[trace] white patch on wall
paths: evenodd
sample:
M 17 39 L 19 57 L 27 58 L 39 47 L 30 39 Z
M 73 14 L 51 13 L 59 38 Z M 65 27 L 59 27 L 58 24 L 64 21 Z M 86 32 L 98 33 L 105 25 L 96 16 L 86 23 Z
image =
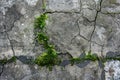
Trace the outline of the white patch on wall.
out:
M 97 28 L 97 32 L 96 30 L 98 37 L 99 37 L 101 41 L 106 38 L 104 34 L 105 32 L 105 28 L 102 27 L 98 29 Z
M 104 67 L 105 73 L 105 80 L 120 80 L 120 61 L 109 61 L 111 62 L 106 62 L 105 65 L 105 69 Z
M 24 0 L 29 4 L 27 5 L 34 6 L 35 6 L 38 0 Z
M 89 5 L 88 7 L 87 2 L 83 2 L 82 5 L 83 10 L 84 9 L 89 8 Z
M 20 12 L 21 14 L 25 15 L 26 13 L 26 9 L 24 8 L 22 8 Z

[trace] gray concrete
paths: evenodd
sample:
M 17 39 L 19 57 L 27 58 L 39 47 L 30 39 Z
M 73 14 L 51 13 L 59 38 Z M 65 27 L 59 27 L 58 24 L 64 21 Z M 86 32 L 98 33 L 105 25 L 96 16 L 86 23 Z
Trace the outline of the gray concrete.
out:
M 90 50 L 94 53 L 99 56 L 115 56 L 113 57 L 119 56 L 120 52 L 120 16 L 120 1 L 118 0 L 0 0 L 0 59 L 6 58 L 10 58 L 15 55 L 19 57 L 16 63 L 12 63 L 4 65 L 0 65 L 0 80 L 111 80 L 113 77 L 113 80 L 119 80 L 120 75 L 119 71 L 120 67 L 119 66 L 120 62 L 119 61 L 115 61 L 105 62 L 105 68 L 101 62 L 90 62 L 88 61 L 82 62 L 73 66 L 72 67 L 68 61 L 67 61 L 70 56 L 74 57 L 78 57 L 84 55 L 83 52 L 87 52 Z M 49 17 L 46 22 L 47 23 L 46 28 L 47 33 L 50 38 L 50 42 L 54 44 L 57 51 L 61 53 L 69 53 L 69 55 L 65 55 L 61 56 L 64 62 L 59 66 L 55 66 L 51 72 L 47 69 L 45 67 L 41 68 L 36 65 L 29 64 L 26 62 L 31 62 L 31 58 L 32 59 L 39 55 L 44 50 L 43 47 L 37 44 L 36 43 L 34 39 L 35 35 L 34 34 L 34 28 L 33 26 L 35 17 L 38 16 L 43 13 L 43 11 L 47 12 Z M 46 6 L 46 10 L 43 10 L 43 3 L 45 2 Z M 110 73 L 110 69 L 112 69 L 112 73 Z

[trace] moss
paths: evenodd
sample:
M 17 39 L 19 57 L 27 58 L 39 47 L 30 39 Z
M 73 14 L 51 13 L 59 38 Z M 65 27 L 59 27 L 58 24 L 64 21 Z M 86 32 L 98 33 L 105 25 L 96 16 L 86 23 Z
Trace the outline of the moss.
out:
M 45 51 L 34 60 L 34 63 L 40 66 L 45 66 L 49 68 L 49 70 L 52 70 L 52 68 L 54 65 L 58 65 L 61 61 L 58 57 L 57 51 L 55 49 L 54 45 L 51 45 L 49 41 L 49 37 L 46 35 L 45 28 L 46 24 L 46 20 L 48 17 L 46 13 L 44 13 L 35 19 L 34 28 L 38 30 L 36 31 L 38 31 L 36 35 L 37 37 L 38 44 L 43 45 L 43 46 L 45 50 Z M 104 57 L 102 58 L 97 56 L 97 55 L 91 53 L 93 52 L 89 51 L 90 52 L 86 53 L 84 57 L 80 58 L 81 57 L 75 58 L 70 59 L 72 65 L 75 63 L 81 63 L 79 62 L 88 60 L 93 61 L 102 61 L 103 63 L 107 61 L 108 60 L 120 60 L 119 56 L 118 58 L 108 57 Z M 4 60 L 3 63 L 6 63 L 6 60 Z M 14 59 L 15 58 L 11 59 L 14 60 Z
M 90 61 L 102 61 L 100 62 L 104 63 L 110 60 L 119 60 L 120 62 L 120 57 L 98 57 L 98 56 L 91 53 L 91 51 L 89 51 L 84 57 L 80 58 L 81 57 L 75 58 L 73 58 L 69 61 L 71 61 L 71 65 L 73 65 L 75 63 L 79 63 L 83 61 L 89 60 Z
M 44 13 L 38 17 L 37 16 L 34 22 L 34 27 L 38 29 L 43 30 L 45 28 L 46 24 L 46 20 L 48 17 L 46 13 Z
M 54 50 L 50 51 L 52 50 L 49 51 L 48 49 L 48 52 L 45 52 L 43 53 L 35 59 L 35 63 L 40 66 L 45 66 L 49 68 L 51 70 L 52 70 L 52 66 L 59 64 L 60 60 L 58 58 L 56 51 Z M 51 53 L 50 54 L 50 52 L 51 52 Z
M 41 32 L 37 34 L 37 39 L 40 44 L 47 44 L 48 40 L 49 40 L 45 33 Z
M 3 65 L 7 63 L 7 58 L 0 60 L 0 64 L 1 64 Z
M 71 65 L 73 65 L 75 63 L 80 63 L 81 61 L 81 59 L 79 58 L 73 58 L 69 61 L 71 61 Z
M 18 57 L 14 56 L 8 60 L 9 63 L 16 62 L 17 58 Z
M 90 52 L 92 51 L 89 51 L 87 55 L 86 54 L 84 59 L 87 60 L 95 61 L 98 60 L 98 57 L 95 55 Z
M 5 64 L 15 62 L 17 58 L 14 56 L 9 59 L 5 58 L 6 59 L 1 59 L 0 62 L 0 64 L 4 65 Z
M 46 34 L 45 29 L 44 31 L 46 23 L 47 22 L 45 22 L 47 18 L 47 14 L 45 13 L 41 15 L 37 18 L 36 18 L 34 26 L 35 26 L 35 29 L 38 29 L 37 36 L 37 38 L 38 44 L 43 45 L 45 50 L 42 54 L 37 57 L 34 62 L 36 62 L 34 63 L 40 66 L 45 66 L 49 68 L 49 70 L 52 70 L 52 66 L 59 64 L 60 61 L 58 57 L 57 52 L 54 47 L 54 45 L 51 45 L 49 42 L 49 38 Z
M 98 56 L 95 55 L 90 52 L 92 51 L 90 51 L 86 54 L 85 55 L 85 56 L 81 58 L 80 57 L 76 58 L 73 58 L 70 60 L 72 65 L 75 63 L 79 63 L 86 60 L 95 61 L 99 60 Z

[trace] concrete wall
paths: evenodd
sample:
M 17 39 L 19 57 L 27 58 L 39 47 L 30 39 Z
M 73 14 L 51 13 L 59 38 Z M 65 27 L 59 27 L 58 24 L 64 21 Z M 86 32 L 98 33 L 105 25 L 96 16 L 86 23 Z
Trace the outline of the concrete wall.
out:
M 34 28 L 33 26 L 35 17 L 38 16 L 44 12 L 48 13 L 49 19 L 45 22 L 47 23 L 46 27 L 47 33 L 50 37 L 50 41 L 56 46 L 56 50 L 61 53 L 66 53 L 66 52 L 73 57 L 77 57 L 82 56 L 84 51 L 87 52 L 90 50 L 94 53 L 99 56 L 111 56 L 118 57 L 120 54 L 120 13 L 120 0 L 0 0 L 0 59 L 6 58 L 10 58 L 14 55 L 18 57 L 17 61 L 16 63 L 12 63 L 0 66 L 0 80 L 120 80 L 120 63 L 119 61 L 115 61 L 113 60 L 105 63 L 105 66 L 103 65 L 99 62 L 92 62 L 88 61 L 82 62 L 73 66 L 69 64 L 65 65 L 67 63 L 66 62 L 61 65 L 63 66 L 55 66 L 52 71 L 50 71 L 44 67 L 40 68 L 39 66 L 30 64 L 26 64 L 27 61 L 32 59 L 39 55 L 43 50 L 42 46 L 38 45 L 37 44 L 34 39 L 35 35 L 34 34 Z M 43 11 L 43 5 L 45 2 L 46 6 L 46 7 L 45 11 Z M 65 59 L 69 56 L 67 55 L 66 55 L 61 58 Z

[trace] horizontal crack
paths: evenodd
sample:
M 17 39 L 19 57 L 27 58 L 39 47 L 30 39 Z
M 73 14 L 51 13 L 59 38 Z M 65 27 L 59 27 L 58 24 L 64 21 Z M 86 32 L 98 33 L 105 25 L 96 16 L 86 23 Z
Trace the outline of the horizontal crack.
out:
M 68 13 L 66 14 L 71 13 L 81 14 L 79 13 L 81 12 L 69 12 L 65 11 L 67 12 L 63 11 L 52 11 L 54 12 L 49 11 L 45 11 L 45 13 L 51 14 L 58 13 Z

